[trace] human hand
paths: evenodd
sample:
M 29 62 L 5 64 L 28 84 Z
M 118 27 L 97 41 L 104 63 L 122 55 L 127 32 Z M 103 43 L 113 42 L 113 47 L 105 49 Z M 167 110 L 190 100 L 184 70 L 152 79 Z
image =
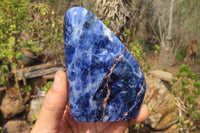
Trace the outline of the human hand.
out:
M 139 113 L 136 119 L 128 120 L 124 121 L 108 122 L 92 122 L 84 123 L 76 121 L 72 119 L 71 119 L 68 105 L 67 100 L 67 82 L 66 73 L 62 71 L 58 71 L 55 76 L 54 82 L 51 89 L 50 89 L 45 98 L 39 117 L 36 123 L 31 132 L 32 133 L 87 133 L 119 133 L 123 133 L 126 129 L 128 127 L 137 123 L 139 123 L 147 119 L 149 115 L 149 110 L 147 106 L 146 105 L 142 105 L 140 109 Z

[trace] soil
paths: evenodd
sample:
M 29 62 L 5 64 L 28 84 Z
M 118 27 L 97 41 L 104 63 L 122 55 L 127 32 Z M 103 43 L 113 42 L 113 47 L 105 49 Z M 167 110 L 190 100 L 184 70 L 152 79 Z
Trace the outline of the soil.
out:
M 171 73 L 172 73 L 172 74 L 174 77 L 179 70 L 179 67 L 185 63 L 182 61 L 177 61 L 174 65 L 167 68 L 167 71 Z M 149 58 L 147 58 L 147 62 L 145 63 L 150 64 L 151 64 L 152 68 L 151 68 L 152 70 L 155 66 L 156 68 L 155 61 L 155 56 L 154 51 L 150 51 L 150 50 L 146 52 L 146 56 Z M 200 64 L 193 64 L 191 67 L 191 69 L 194 73 L 200 77 Z

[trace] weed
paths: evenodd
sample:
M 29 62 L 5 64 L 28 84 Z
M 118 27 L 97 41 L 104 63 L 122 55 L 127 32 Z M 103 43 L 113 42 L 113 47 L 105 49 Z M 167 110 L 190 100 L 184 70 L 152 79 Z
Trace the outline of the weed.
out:
M 172 92 L 173 94 L 176 98 L 177 104 L 179 108 L 179 115 L 178 117 L 179 121 L 178 125 L 181 131 L 186 128 L 190 129 L 191 130 L 195 128 L 197 126 L 195 122 L 196 120 L 200 120 L 200 114 L 198 108 L 197 110 L 198 103 L 199 105 L 200 91 L 200 86 L 199 77 L 192 72 L 190 68 L 186 65 L 184 64 L 179 68 L 179 72 L 176 75 L 176 79 L 175 77 L 172 81 Z

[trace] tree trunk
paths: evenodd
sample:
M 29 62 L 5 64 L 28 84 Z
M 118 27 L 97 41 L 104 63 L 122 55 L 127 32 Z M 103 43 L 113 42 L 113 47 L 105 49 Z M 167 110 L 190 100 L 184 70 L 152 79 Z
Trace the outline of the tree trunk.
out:
M 132 6 L 132 1 L 130 0 L 97 0 L 95 4 L 96 9 L 96 13 L 99 18 L 104 22 L 104 21 L 108 21 L 110 22 L 108 27 L 109 27 L 112 32 L 122 41 L 125 42 L 125 38 L 124 36 L 126 29 L 128 29 L 131 27 L 133 27 L 134 21 L 133 19 L 135 14 L 132 14 L 133 7 Z
M 161 41 L 161 45 L 160 43 L 161 48 L 160 49 L 160 53 L 158 63 L 159 68 L 168 67 L 171 65 L 173 55 L 172 52 L 172 28 L 173 16 L 173 12 L 174 0 L 171 0 L 170 10 L 169 17 L 168 33 L 166 37 L 166 41 L 164 42 L 165 39 L 163 38 Z
M 172 53 L 172 49 L 168 47 L 161 47 L 160 49 L 160 53 L 158 62 L 158 66 L 159 68 L 168 67 L 171 65 L 172 57 L 173 56 Z

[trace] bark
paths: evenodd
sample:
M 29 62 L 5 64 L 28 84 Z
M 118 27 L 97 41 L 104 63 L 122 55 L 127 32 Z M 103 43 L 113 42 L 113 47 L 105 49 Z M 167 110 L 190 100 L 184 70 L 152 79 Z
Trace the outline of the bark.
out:
M 159 68 L 168 67 L 171 65 L 173 53 L 172 55 L 172 28 L 173 16 L 173 12 L 174 0 L 171 0 L 170 10 L 169 17 L 168 33 L 165 40 L 165 38 L 162 38 L 160 46 L 161 46 L 160 51 L 159 59 L 158 64 L 158 66 Z
M 169 19 L 169 23 L 168 30 L 167 41 L 170 41 L 172 38 L 172 29 L 173 15 L 173 10 L 174 0 L 171 0 L 170 12 L 169 16 L 170 14 Z M 167 44 L 168 44 L 168 43 L 167 42 Z
M 23 98 L 20 90 L 19 84 L 17 70 L 16 72 L 17 69 L 15 64 L 14 72 L 15 78 L 16 87 L 18 91 L 19 95 L 20 102 L 24 103 L 23 102 Z
M 99 18 L 104 22 L 104 21 L 108 21 L 110 22 L 109 27 L 114 34 L 121 40 L 123 41 L 125 40 L 124 37 L 125 30 L 131 27 L 133 27 L 133 21 L 134 15 L 132 11 L 133 10 L 132 5 L 132 1 L 130 0 L 97 0 L 95 5 L 96 9 L 96 13 Z
M 65 69 L 64 67 L 58 66 L 52 63 L 46 63 L 48 64 L 36 65 L 38 66 L 27 67 L 22 70 L 23 69 L 19 69 L 15 71 L 17 72 L 13 72 L 17 74 L 16 82 L 17 81 L 27 79 L 38 77 L 39 77 L 55 73 L 59 70 L 60 70 L 64 71 Z M 12 76 L 12 73 L 9 75 Z
M 159 68 L 168 67 L 171 65 L 172 57 L 173 56 L 172 53 L 172 49 L 169 47 L 164 47 L 166 46 L 162 47 L 161 46 L 160 53 L 158 62 L 158 66 Z

